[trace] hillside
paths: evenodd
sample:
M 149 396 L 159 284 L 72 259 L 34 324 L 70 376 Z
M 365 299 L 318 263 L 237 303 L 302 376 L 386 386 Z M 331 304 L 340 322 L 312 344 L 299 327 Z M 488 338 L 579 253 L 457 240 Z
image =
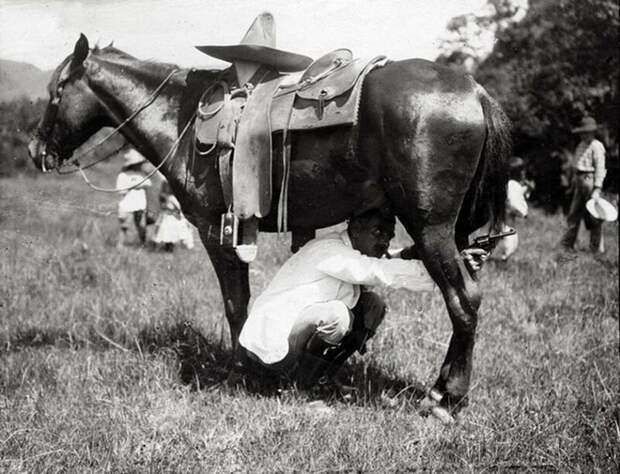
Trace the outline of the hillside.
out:
M 35 99 L 47 97 L 46 87 L 52 71 L 43 71 L 30 64 L 10 60 L 0 59 L 0 101 L 10 101 L 24 96 L 30 99 Z

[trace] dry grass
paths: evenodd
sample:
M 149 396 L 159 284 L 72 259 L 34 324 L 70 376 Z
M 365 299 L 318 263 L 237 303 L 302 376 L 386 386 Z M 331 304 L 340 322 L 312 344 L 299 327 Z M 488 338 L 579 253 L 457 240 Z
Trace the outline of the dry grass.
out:
M 90 193 L 86 187 L 72 177 L 0 180 L 0 472 L 31 472 L 279 472 L 526 471 L 618 472 L 619 464 L 618 295 L 618 226 L 606 225 L 609 252 L 599 260 L 582 251 L 570 259 L 557 260 L 554 248 L 562 228 L 562 218 L 534 213 L 521 229 L 522 246 L 510 265 L 488 264 L 482 277 L 486 295 L 481 312 L 470 405 L 455 428 L 445 428 L 415 411 L 420 388 L 433 382 L 447 346 L 450 327 L 440 295 L 415 296 L 402 291 L 384 291 L 392 310 L 366 356 L 355 359 L 342 373 L 357 389 L 356 397 L 346 400 L 334 395 L 325 399 L 333 412 L 311 410 L 310 394 L 261 386 L 230 387 L 223 383 L 228 352 L 227 329 L 216 280 L 203 249 L 163 254 L 131 248 L 115 251 L 116 226 L 114 197 Z M 252 289 L 257 294 L 287 255 L 288 242 L 279 242 L 276 236 L 263 236 L 260 259 L 251 270 Z M 188 320 L 205 338 L 184 324 Z

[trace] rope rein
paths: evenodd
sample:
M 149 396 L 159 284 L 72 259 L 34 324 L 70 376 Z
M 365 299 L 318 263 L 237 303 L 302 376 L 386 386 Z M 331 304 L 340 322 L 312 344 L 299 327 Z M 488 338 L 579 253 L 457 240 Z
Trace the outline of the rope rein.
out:
M 195 113 L 187 123 L 184 129 L 176 140 L 166 156 L 159 165 L 140 182 L 125 188 L 104 188 L 94 185 L 88 178 L 84 172 L 84 170 L 110 158 L 123 148 L 125 144 L 103 158 L 84 166 L 78 166 L 78 169 L 63 172 L 58 169 L 58 174 L 70 174 L 79 172 L 87 184 L 93 189 L 100 192 L 112 193 L 129 191 L 140 186 L 154 175 L 170 157 L 177 148 L 180 141 L 195 118 Z M 155 100 L 174 75 L 182 72 L 181 68 L 171 71 L 150 95 L 145 102 L 141 105 L 107 135 L 103 138 L 79 154 L 83 156 L 100 146 L 120 131 L 123 127 L 129 123 L 140 113 L 150 106 Z M 66 164 L 74 164 L 81 157 L 72 157 Z
M 127 146 L 126 142 L 120 146 L 107 154 L 103 157 L 85 165 L 77 168 L 64 171 L 59 168 L 56 170 L 57 174 L 62 175 L 67 175 L 76 173 L 82 170 L 88 169 L 100 163 L 109 159 L 114 156 Z
M 96 191 L 108 193 L 116 193 L 125 192 L 139 187 L 152 177 L 168 160 L 176 151 L 180 142 L 194 121 L 196 114 L 194 113 L 190 118 L 182 131 L 179 135 L 166 155 L 162 160 L 160 164 L 156 167 L 138 183 L 122 188 L 104 188 L 94 185 L 87 177 L 83 170 L 85 168 L 79 168 L 78 170 L 81 174 L 84 180 L 90 187 Z

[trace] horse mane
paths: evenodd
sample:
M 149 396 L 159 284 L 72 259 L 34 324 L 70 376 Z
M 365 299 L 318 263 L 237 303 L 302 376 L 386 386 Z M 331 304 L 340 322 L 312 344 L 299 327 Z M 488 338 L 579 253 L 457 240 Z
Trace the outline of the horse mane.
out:
M 169 63 L 159 62 L 153 59 L 141 60 L 113 46 L 113 42 L 108 46 L 101 48 L 96 45 L 91 51 L 91 54 L 103 60 L 118 63 L 123 63 L 128 66 L 137 67 L 153 71 L 160 70 L 164 72 L 168 72 L 173 69 L 180 69 L 179 66 L 173 63 Z

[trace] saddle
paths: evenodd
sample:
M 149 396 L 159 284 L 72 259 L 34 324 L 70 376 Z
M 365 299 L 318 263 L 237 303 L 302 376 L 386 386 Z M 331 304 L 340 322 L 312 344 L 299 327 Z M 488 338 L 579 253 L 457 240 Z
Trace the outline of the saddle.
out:
M 333 126 L 356 126 L 358 121 L 357 113 L 364 76 L 374 68 L 383 66 L 388 60 L 382 55 L 368 60 L 354 59 L 349 49 L 338 49 L 327 54 L 310 64 L 304 71 L 284 75 L 266 65 L 261 66 L 247 83 L 242 85 L 221 81 L 205 91 L 199 103 L 195 130 L 198 149 L 202 155 L 217 156 L 222 187 L 228 211 L 222 221 L 221 241 L 223 245 L 238 246 L 239 241 L 251 241 L 257 229 L 256 218 L 262 218 L 271 212 L 272 186 L 273 141 L 276 133 L 283 142 L 283 169 L 282 188 L 278 206 L 278 230 L 287 232 L 286 208 L 291 135 L 295 132 Z M 252 260 L 252 254 L 239 257 Z

